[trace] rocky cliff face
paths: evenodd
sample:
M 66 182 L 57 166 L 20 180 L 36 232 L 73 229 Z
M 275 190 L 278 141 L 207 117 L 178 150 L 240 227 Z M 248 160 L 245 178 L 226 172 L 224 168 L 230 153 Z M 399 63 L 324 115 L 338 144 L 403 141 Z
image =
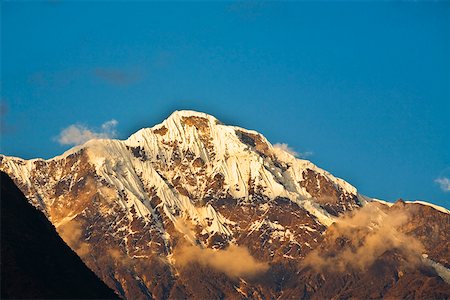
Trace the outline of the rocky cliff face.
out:
M 390 207 L 360 195 L 354 187 L 305 160 L 296 158 L 281 149 L 275 148 L 259 133 L 237 127 L 223 125 L 212 116 L 190 111 L 177 111 L 156 127 L 142 129 L 125 140 L 92 140 L 50 160 L 27 160 L 0 155 L 0 168 L 11 175 L 33 204 L 46 214 L 62 236 L 92 270 L 123 297 L 128 299 L 201 298 L 237 298 L 320 297 L 354 295 L 365 297 L 376 295 L 405 295 L 411 291 L 401 288 L 410 280 L 422 285 L 423 293 L 440 290 L 445 295 L 450 295 L 448 284 L 420 258 L 421 252 L 429 254 L 428 259 L 448 268 L 448 257 L 442 251 L 448 248 L 448 232 L 442 222 L 449 222 L 449 214 L 421 204 L 403 204 Z M 322 268 L 310 262 L 319 257 L 325 261 L 332 254 L 319 249 L 334 249 L 338 252 L 358 248 L 342 241 L 341 232 L 332 229 L 341 215 L 359 211 L 368 204 L 376 209 L 376 215 L 383 219 L 398 208 L 401 212 L 411 209 L 401 224 L 393 224 L 396 232 L 411 234 L 427 247 L 407 250 L 415 253 L 419 260 L 413 260 L 394 240 L 371 264 L 380 275 L 373 289 L 359 288 L 357 293 L 354 286 L 369 285 L 367 268 Z M 405 265 L 426 266 L 401 271 L 404 276 L 392 276 Z M 372 224 L 356 224 L 363 230 Z M 419 228 L 421 223 L 428 224 L 427 230 Z M 409 222 L 417 216 L 421 222 Z

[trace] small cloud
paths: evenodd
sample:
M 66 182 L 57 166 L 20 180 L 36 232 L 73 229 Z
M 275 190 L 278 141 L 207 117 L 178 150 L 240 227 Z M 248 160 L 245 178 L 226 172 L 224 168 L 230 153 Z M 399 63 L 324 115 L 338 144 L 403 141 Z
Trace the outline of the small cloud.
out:
M 269 268 L 269 263 L 259 261 L 250 254 L 249 250 L 245 247 L 231 244 L 226 249 L 216 250 L 182 242 L 176 245 L 173 252 L 176 265 L 180 267 L 185 267 L 193 263 L 197 263 L 205 267 L 211 268 L 223 273 L 232 278 L 246 277 L 250 278 L 265 273 Z M 181 218 L 176 218 L 174 225 L 177 230 L 184 235 L 184 238 L 192 243 L 197 241 L 192 227 Z
M 450 179 L 446 177 L 440 177 L 436 179 L 435 178 L 435 182 L 439 184 L 442 191 L 446 192 L 450 192 Z
M 306 152 L 302 152 L 298 153 L 298 156 L 301 158 L 305 158 L 313 156 L 314 152 L 310 151 L 304 151 Z
M 77 145 L 85 143 L 89 140 L 94 139 L 113 138 L 117 135 L 116 128 L 118 121 L 114 119 L 106 122 L 101 125 L 101 130 L 97 132 L 83 125 L 79 124 L 73 124 L 63 129 L 60 133 L 56 140 L 59 144 L 64 145 Z
M 312 151 L 300 152 L 295 151 L 294 149 L 287 144 L 285 143 L 277 143 L 273 145 L 274 151 L 275 149 L 276 154 L 279 154 L 280 151 L 286 152 L 294 156 L 294 157 L 305 158 L 309 157 L 313 155 L 313 153 Z
M 129 85 L 138 82 L 142 77 L 141 71 L 135 70 L 125 70 L 114 68 L 96 68 L 93 72 L 96 77 L 108 83 L 116 85 Z
M 399 230 L 403 225 L 411 221 L 411 217 L 407 211 L 390 211 L 384 212 L 372 203 L 368 203 L 363 207 L 339 218 L 335 223 L 327 229 L 326 240 L 337 245 L 339 240 L 346 242 L 336 251 L 326 247 L 319 247 L 309 253 L 304 259 L 303 264 L 307 265 L 319 270 L 327 269 L 342 272 L 349 272 L 353 269 L 365 270 L 369 268 L 385 253 L 394 250 L 401 252 L 408 264 L 414 264 L 418 262 L 422 253 L 424 253 L 424 247 L 420 241 L 414 237 L 407 235 Z
M 296 157 L 298 156 L 298 153 L 291 147 L 288 144 L 284 143 L 277 143 L 272 146 L 276 149 L 279 149 L 289 153 L 290 154 Z
M 80 257 L 85 257 L 90 251 L 89 244 L 83 242 L 83 228 L 85 228 L 82 223 L 75 220 L 72 220 L 56 228 L 58 232 L 61 237 L 71 249 L 75 251 Z
M 198 246 L 188 245 L 184 245 L 180 246 L 177 246 L 174 251 L 174 257 L 177 265 L 183 267 L 192 263 L 197 263 L 203 266 L 212 268 L 217 271 L 225 273 L 228 277 L 237 278 L 244 277 L 251 278 L 265 273 L 269 268 L 269 264 L 266 262 L 261 262 L 255 259 L 246 248 L 242 246 L 232 245 L 225 249 L 220 250 L 216 250 L 208 248 L 202 248 Z
M 114 119 L 111 120 L 106 122 L 102 124 L 101 128 L 105 131 L 108 132 L 114 131 L 116 126 L 118 125 L 118 121 Z

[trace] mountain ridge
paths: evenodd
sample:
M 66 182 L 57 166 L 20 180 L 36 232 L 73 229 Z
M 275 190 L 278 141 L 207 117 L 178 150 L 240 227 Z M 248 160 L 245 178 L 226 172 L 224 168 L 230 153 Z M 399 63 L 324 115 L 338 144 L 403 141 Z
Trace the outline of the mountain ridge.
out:
M 213 116 L 206 113 L 189 110 L 176 110 L 169 117 L 162 122 L 151 127 L 145 127 L 140 129 L 125 139 L 93 139 L 82 144 L 73 147 L 65 151 L 61 154 L 47 159 L 41 158 L 24 159 L 14 156 L 9 156 L 0 154 L 0 157 L 4 157 L 10 159 L 30 162 L 39 161 L 50 161 L 64 158 L 84 148 L 89 144 L 101 141 L 114 141 L 125 142 L 133 140 L 135 141 L 141 139 L 146 132 L 153 131 L 157 132 L 167 124 L 169 120 L 178 119 L 182 117 L 199 117 L 208 119 L 212 122 L 222 125 L 225 125 Z M 245 129 L 241 127 L 226 125 L 228 127 L 241 131 L 260 136 L 266 143 L 271 145 L 269 141 L 260 133 L 258 131 Z M 450 210 L 444 207 L 422 200 L 407 200 L 409 201 L 431 206 L 438 210 L 448 213 L 450 212 Z M 278 149 L 278 151 L 282 155 L 309 162 L 309 160 L 295 157 L 289 152 Z M 373 198 L 360 194 L 362 198 L 366 199 L 368 201 L 374 200 L 388 203 L 390 206 L 394 202 L 389 202 L 384 200 Z M 347 183 L 346 181 L 340 178 L 335 178 L 340 181 Z M 350 189 L 357 191 L 353 186 L 349 185 Z M 324 170 L 326 174 L 331 175 L 330 173 Z
M 49 160 L 29 160 L 0 156 L 0 169 L 10 173 L 33 204 L 45 213 L 63 237 L 69 232 L 77 232 L 77 239 L 71 245 L 92 270 L 123 297 L 133 299 L 193 297 L 211 298 L 252 296 L 262 298 L 277 298 L 286 292 L 314 297 L 323 286 L 324 282 L 310 279 L 323 271 L 313 271 L 302 264 L 315 253 L 320 256 L 330 255 L 320 250 L 325 244 L 338 253 L 347 249 L 338 245 L 349 239 L 350 250 L 360 247 L 351 243 L 351 237 L 340 237 L 328 245 L 328 239 L 336 239 L 331 225 L 341 220 L 343 215 L 356 214 L 369 204 L 381 207 L 373 211 L 382 219 L 389 215 L 390 210 L 396 211 L 400 204 L 394 204 L 390 207 L 360 194 L 354 186 L 305 160 L 296 158 L 284 150 L 275 147 L 260 133 L 234 126 L 226 126 L 210 115 L 189 111 L 177 111 L 160 124 L 140 130 L 125 140 L 91 140 Z M 378 281 L 386 286 L 382 292 L 400 289 L 396 284 L 400 279 L 392 275 L 408 263 L 410 249 L 403 244 L 396 244 L 392 238 L 383 263 L 389 271 Z M 448 247 L 446 231 L 437 226 L 429 229 L 436 234 L 428 237 L 416 228 L 403 227 L 430 244 L 425 249 L 432 259 L 446 268 L 450 267 L 447 255 L 431 248 L 431 244 L 445 252 Z M 405 220 L 416 214 L 432 223 L 446 223 L 450 215 L 429 206 L 432 211 L 405 203 Z M 228 257 L 241 258 L 249 270 L 260 270 L 248 278 L 238 268 L 229 270 L 228 265 L 219 263 Z M 407 273 L 411 280 L 431 280 L 440 287 L 439 276 L 429 267 L 424 267 L 423 271 Z M 295 278 L 306 284 L 298 286 L 290 286 L 290 292 L 283 290 L 283 284 L 292 284 Z M 356 273 L 348 278 L 354 283 L 360 282 Z M 421 253 L 416 253 L 413 260 L 417 260 Z M 397 261 L 394 267 L 385 265 Z M 198 289 L 207 288 L 207 294 Z M 401 230 L 403 223 L 395 225 Z M 181 251 L 192 255 L 179 255 Z
M 261 160 L 259 154 L 266 155 L 274 155 L 275 151 L 270 143 L 258 132 L 237 127 L 220 125 L 217 119 L 207 114 L 190 111 L 177 111 L 160 124 L 150 128 L 143 128 L 125 140 L 113 140 L 101 139 L 89 141 L 83 145 L 74 147 L 63 154 L 48 160 L 37 159 L 29 160 L 26 166 L 19 164 L 15 166 L 10 165 L 12 172 L 23 178 L 28 177 L 32 163 L 61 160 L 86 148 L 91 160 L 96 166 L 102 165 L 101 156 L 109 155 L 108 151 L 116 151 L 116 155 L 122 155 L 130 149 L 135 157 L 140 156 L 141 143 L 153 150 L 155 138 L 160 135 L 160 128 L 171 128 L 166 132 L 170 135 L 161 143 L 170 143 L 170 141 L 181 141 L 185 144 L 190 143 L 184 150 L 190 151 L 194 148 L 198 158 L 202 160 L 214 160 L 202 149 L 215 146 L 215 150 L 226 149 L 225 141 L 232 139 L 232 144 L 242 146 L 231 150 L 231 156 L 237 156 L 246 151 L 245 146 L 253 148 L 244 159 L 245 164 L 253 160 Z M 211 127 L 217 124 L 221 129 L 226 128 L 227 130 L 218 130 L 214 131 L 218 136 L 212 138 L 216 142 L 220 140 L 220 144 L 211 146 L 209 142 L 207 146 L 201 141 L 202 135 L 195 134 L 201 130 L 189 130 L 196 126 L 183 124 L 183 118 L 193 118 L 208 120 Z M 294 161 L 301 161 L 300 170 L 308 168 L 320 173 L 330 179 L 332 183 L 341 186 L 345 192 L 356 196 L 357 192 L 355 188 L 343 180 L 335 177 L 306 160 L 297 159 L 285 151 L 278 149 L 277 153 L 283 157 L 287 163 Z M 285 191 L 289 189 L 277 182 L 280 178 L 268 180 L 269 188 L 269 197 L 274 198 L 278 196 L 290 198 L 301 195 L 302 201 L 313 197 L 303 187 L 297 186 L 295 191 L 297 195 L 289 195 Z M 233 198 L 240 198 L 248 196 L 245 179 L 235 182 L 240 188 L 230 189 Z M 255 136 L 245 136 L 241 138 L 252 144 L 252 137 L 263 145 L 258 149 L 258 145 L 250 146 L 237 140 L 244 134 L 250 134 Z M 201 144 L 194 144 L 190 141 L 185 141 L 184 136 L 194 135 L 194 140 L 200 140 Z M 233 182 L 242 173 L 240 169 L 235 167 L 237 161 L 232 161 L 235 165 L 228 169 L 236 168 L 238 172 L 234 174 Z M 251 166 L 246 168 L 244 176 L 254 171 Z M 322 215 L 324 221 L 330 224 L 330 220 L 327 220 L 328 213 Z M 261 169 L 265 166 L 262 161 L 255 167 Z M 265 171 L 265 176 L 275 176 Z M 226 153 L 218 153 L 217 155 L 223 157 Z M 165 158 L 173 153 L 169 151 Z M 206 126 L 204 123 L 197 126 Z M 25 160 L 17 159 L 23 163 Z M 220 166 L 223 170 L 227 167 Z M 100 153 L 106 149 L 105 153 Z

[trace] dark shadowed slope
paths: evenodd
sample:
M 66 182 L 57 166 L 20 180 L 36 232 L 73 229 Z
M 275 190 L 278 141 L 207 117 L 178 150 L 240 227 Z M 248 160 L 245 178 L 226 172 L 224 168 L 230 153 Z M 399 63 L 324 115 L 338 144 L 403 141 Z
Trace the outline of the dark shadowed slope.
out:
M 62 240 L 51 223 L 46 218 L 43 213 L 34 208 L 6 174 L 1 172 L 1 299 L 15 298 L 41 298 L 86 299 L 118 299 L 117 295 L 100 280 Z

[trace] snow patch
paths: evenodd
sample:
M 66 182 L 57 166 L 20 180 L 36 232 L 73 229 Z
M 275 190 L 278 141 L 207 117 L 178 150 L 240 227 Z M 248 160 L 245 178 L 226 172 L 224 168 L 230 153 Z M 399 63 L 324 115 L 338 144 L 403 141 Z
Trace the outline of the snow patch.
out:
M 450 214 L 450 210 L 447 209 L 443 207 L 423 201 L 405 201 L 405 203 L 418 204 L 424 205 L 427 206 L 434 208 L 434 209 L 447 214 Z

